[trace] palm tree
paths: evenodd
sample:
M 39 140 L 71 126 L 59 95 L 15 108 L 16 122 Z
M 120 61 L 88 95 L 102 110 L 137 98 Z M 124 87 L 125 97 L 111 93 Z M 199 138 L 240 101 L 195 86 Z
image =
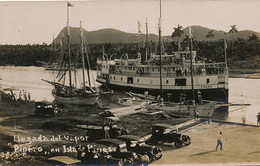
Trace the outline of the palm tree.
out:
M 214 35 L 212 30 L 207 32 L 209 33 L 206 35 L 207 40 L 208 39 L 213 38 L 215 37 L 215 33 Z
M 232 34 L 232 54 L 234 57 L 234 52 L 233 49 L 234 51 L 234 46 L 233 42 L 234 38 L 234 33 L 237 33 L 238 31 L 236 25 L 232 25 L 229 27 L 231 27 L 230 31 L 228 32 Z
M 174 26 L 174 32 L 173 32 L 171 37 L 173 38 L 177 37 L 178 41 L 178 51 L 180 51 L 179 48 L 180 50 L 179 43 L 179 39 L 183 33 L 184 33 L 182 29 L 183 27 L 178 24 L 178 26 L 176 29 Z

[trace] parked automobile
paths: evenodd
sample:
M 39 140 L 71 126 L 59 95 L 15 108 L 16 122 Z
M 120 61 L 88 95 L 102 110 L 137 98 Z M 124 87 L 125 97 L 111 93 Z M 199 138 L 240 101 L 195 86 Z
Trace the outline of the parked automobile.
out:
M 35 102 L 35 109 L 34 113 L 37 115 L 45 115 L 60 116 L 62 115 L 62 110 L 56 106 L 51 103 L 47 102 Z
M 146 140 L 142 137 L 133 135 L 123 135 L 116 138 L 118 139 L 126 142 L 127 148 L 128 151 L 132 151 L 138 154 L 144 155 L 147 154 L 150 160 L 151 163 L 153 160 L 157 160 L 161 158 L 162 156 L 162 152 L 161 148 L 155 147 L 157 146 L 152 146 L 145 143 Z
M 152 131 L 151 142 L 154 144 L 158 144 L 160 141 L 164 143 L 164 142 L 173 143 L 174 141 L 174 145 L 178 148 L 182 147 L 183 144 L 187 146 L 190 145 L 191 141 L 190 137 L 186 135 L 179 133 L 178 132 L 175 126 L 167 124 L 156 124 L 152 125 Z
M 98 144 L 106 145 L 113 149 L 116 148 L 116 150 L 112 152 L 108 153 L 114 158 L 121 159 L 125 162 L 123 163 L 132 164 L 138 162 L 137 155 L 135 152 L 128 151 L 125 142 L 117 139 L 113 139 L 109 138 L 110 139 L 102 139 L 95 142 Z
M 77 159 L 80 160 L 83 165 L 123 165 L 124 163 L 123 159 L 113 157 L 110 153 L 117 151 L 115 150 L 117 149 L 106 145 L 105 145 L 94 143 L 88 143 L 90 144 L 80 145 L 76 147 L 77 151 Z

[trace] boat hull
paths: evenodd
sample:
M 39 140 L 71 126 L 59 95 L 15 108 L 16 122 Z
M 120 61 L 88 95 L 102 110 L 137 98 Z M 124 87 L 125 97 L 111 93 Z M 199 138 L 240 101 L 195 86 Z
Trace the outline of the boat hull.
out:
M 56 95 L 53 91 L 52 94 L 57 102 L 60 103 L 74 105 L 95 105 L 99 104 L 100 100 L 100 98 L 98 94 L 91 94 L 84 96 L 60 96 Z
M 197 92 L 200 91 L 202 95 L 202 99 L 205 100 L 211 100 L 215 101 L 228 102 L 228 99 L 229 89 L 219 88 L 215 88 L 213 89 L 198 89 L 194 90 L 195 94 L 195 100 L 198 101 Z M 179 102 L 181 93 L 185 93 L 187 94 L 186 99 L 190 99 L 193 98 L 192 90 L 190 89 L 181 90 L 177 89 L 174 89 L 170 90 L 163 90 L 163 97 L 165 101 L 169 101 L 168 100 L 175 102 Z M 117 85 L 106 83 L 106 86 L 111 89 L 117 89 L 134 92 L 135 93 L 139 93 L 144 94 L 145 91 L 148 91 L 149 95 L 157 96 L 162 94 L 160 89 L 153 89 L 141 88 L 126 86 Z M 171 97 L 168 97 L 167 93 L 171 93 Z

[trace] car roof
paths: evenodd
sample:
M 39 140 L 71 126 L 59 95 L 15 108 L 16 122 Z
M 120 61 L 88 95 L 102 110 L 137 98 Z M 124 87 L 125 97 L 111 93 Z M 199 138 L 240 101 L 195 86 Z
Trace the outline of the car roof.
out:
M 120 139 L 118 140 L 122 140 L 127 141 L 127 140 L 134 141 L 144 142 L 145 141 L 143 137 L 138 136 L 134 135 L 122 135 L 116 138 Z
M 173 125 L 161 123 L 157 123 L 159 124 L 153 124 L 152 127 L 165 128 L 163 129 L 170 128 L 168 129 L 173 129 L 177 128 Z
M 102 144 L 109 145 L 107 144 L 112 145 L 120 145 L 125 143 L 126 142 L 117 139 L 113 139 L 109 138 L 110 139 L 103 139 L 96 141 L 96 143 L 101 144 Z

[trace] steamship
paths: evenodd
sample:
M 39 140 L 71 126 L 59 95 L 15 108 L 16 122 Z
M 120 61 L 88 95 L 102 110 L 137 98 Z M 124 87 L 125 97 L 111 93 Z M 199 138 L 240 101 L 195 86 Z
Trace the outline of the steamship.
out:
M 195 51 L 185 50 L 187 51 L 182 51 L 174 52 L 170 55 L 160 55 L 152 54 L 148 57 L 145 53 L 143 56 L 139 53 L 137 58 L 129 59 L 127 54 L 122 55 L 119 59 L 106 58 L 106 57 L 97 60 L 98 67 L 97 72 L 97 77 L 96 81 L 103 84 L 112 89 L 118 89 L 141 93 L 147 91 L 152 95 L 161 95 L 163 90 L 163 97 L 166 98 L 170 96 L 173 101 L 178 101 L 181 95 L 185 94 L 187 98 L 191 98 L 195 91 L 195 97 L 197 101 L 199 95 L 201 95 L 204 100 L 227 101 L 229 89 L 228 86 L 228 68 L 226 62 L 207 62 L 205 59 L 201 60 L 197 60 Z

